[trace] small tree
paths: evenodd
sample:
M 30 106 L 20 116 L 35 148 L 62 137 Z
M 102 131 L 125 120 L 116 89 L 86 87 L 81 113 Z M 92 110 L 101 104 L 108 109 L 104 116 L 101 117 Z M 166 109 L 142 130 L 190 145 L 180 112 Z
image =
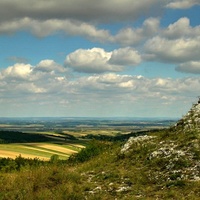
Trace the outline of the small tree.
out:
M 50 158 L 50 162 L 53 163 L 57 163 L 59 159 L 59 156 L 57 154 L 53 154 Z

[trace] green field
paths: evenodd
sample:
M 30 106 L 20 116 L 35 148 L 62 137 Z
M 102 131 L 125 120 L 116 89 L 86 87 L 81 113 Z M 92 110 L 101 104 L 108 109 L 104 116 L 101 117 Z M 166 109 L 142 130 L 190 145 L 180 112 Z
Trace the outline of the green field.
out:
M 77 152 L 81 149 L 81 145 L 71 144 L 66 144 L 68 145 L 63 144 L 43 143 L 19 143 L 17 144 L 0 144 L 0 157 L 6 157 L 15 158 L 20 155 L 25 158 L 34 158 L 36 157 L 43 160 L 49 160 L 50 157 L 55 154 L 59 156 L 59 158 L 64 160 L 68 158 L 72 153 L 76 153 Z
M 57 155 L 62 160 L 66 160 L 70 155 L 78 152 L 82 148 L 84 148 L 84 141 L 76 139 L 72 136 L 70 137 L 74 140 L 69 140 L 69 135 L 65 135 L 51 132 L 45 132 L 35 133 L 31 132 L 27 133 L 8 131 L 0 131 L 0 142 L 1 140 L 0 149 L 0 157 L 3 158 L 13 158 L 13 159 L 19 156 L 19 155 L 25 158 L 37 158 L 43 160 L 48 160 L 50 159 L 52 155 Z
M 66 160 L 70 155 L 78 152 L 82 148 L 86 146 L 88 141 L 92 139 L 96 139 L 101 140 L 107 139 L 108 140 L 114 138 L 121 139 L 118 137 L 125 137 L 130 133 L 135 133 L 139 131 L 145 131 L 151 129 L 159 128 L 163 128 L 163 126 L 167 126 L 171 122 L 165 121 L 161 123 L 149 121 L 146 122 L 134 121 L 93 120 L 83 119 L 85 120 L 66 120 L 62 121 L 62 119 L 47 119 L 53 121 L 45 121 L 45 119 L 38 119 L 35 121 L 32 119 L 22 119 L 24 120 L 16 119 L 1 119 L 0 124 L 0 158 L 12 158 L 14 159 L 20 155 L 25 158 L 38 158 L 45 161 L 50 159 L 52 155 L 57 155 L 62 160 Z

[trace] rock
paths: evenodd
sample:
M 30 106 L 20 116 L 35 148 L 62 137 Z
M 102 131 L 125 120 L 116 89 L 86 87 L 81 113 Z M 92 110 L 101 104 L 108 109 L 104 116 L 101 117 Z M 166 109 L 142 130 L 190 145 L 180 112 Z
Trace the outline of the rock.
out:
M 179 129 L 180 128 L 184 130 L 188 130 L 195 129 L 200 130 L 200 98 L 197 104 L 193 104 L 192 108 L 188 111 L 188 112 L 183 118 L 179 120 L 175 126 L 175 129 Z
M 121 154 L 125 154 L 125 153 L 129 152 L 130 149 L 133 144 L 137 144 L 137 145 L 141 144 L 145 141 L 147 141 L 156 137 L 157 136 L 153 136 L 143 135 L 144 136 L 130 137 L 126 143 L 125 143 L 120 152 Z
M 119 193 L 120 192 L 126 192 L 132 189 L 130 188 L 132 187 L 126 186 L 121 186 L 115 191 Z

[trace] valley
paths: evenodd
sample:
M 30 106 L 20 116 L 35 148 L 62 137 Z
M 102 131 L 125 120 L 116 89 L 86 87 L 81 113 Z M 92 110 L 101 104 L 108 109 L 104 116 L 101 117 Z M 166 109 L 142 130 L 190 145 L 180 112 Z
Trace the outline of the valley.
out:
M 166 128 L 175 123 L 175 120 L 169 119 L 149 119 L 111 118 L 35 118 L 0 118 L 0 157 L 4 158 L 8 157 L 13 159 L 20 155 L 25 158 L 37 158 L 46 161 L 50 159 L 52 155 L 57 155 L 62 160 L 66 160 L 70 155 L 78 152 L 87 145 L 88 141 L 92 139 L 100 139 L 105 138 L 111 140 L 116 137 L 121 138 L 131 133 L 143 132 L 144 131 Z

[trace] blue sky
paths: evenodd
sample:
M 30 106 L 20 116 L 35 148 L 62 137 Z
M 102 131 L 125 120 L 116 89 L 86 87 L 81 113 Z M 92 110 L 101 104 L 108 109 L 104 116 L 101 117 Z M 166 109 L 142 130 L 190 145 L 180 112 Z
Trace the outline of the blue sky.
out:
M 32 0 L 8 0 L 0 2 L 0 117 L 54 117 L 58 116 L 89 117 L 181 117 L 197 99 L 200 93 L 200 0 L 151 0 L 147 1 L 121 0 L 99 1 L 95 0 L 64 0 L 50 1 L 40 0 L 37 4 Z

